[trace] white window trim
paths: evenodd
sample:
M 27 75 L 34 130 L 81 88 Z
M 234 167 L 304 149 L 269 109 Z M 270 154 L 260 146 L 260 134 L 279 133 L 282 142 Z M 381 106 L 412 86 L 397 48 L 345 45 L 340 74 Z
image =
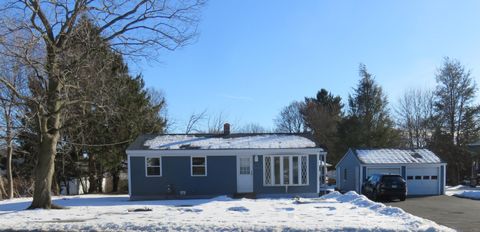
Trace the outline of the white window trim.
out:
M 162 175 L 163 168 L 162 167 L 162 157 L 160 156 L 145 156 L 144 162 L 145 164 L 145 176 L 148 177 L 161 177 Z M 158 175 L 148 175 L 148 164 L 147 159 L 149 159 L 150 158 L 158 158 L 159 160 L 159 166 L 150 166 L 153 167 L 159 167 L 160 169 L 160 174 Z
M 194 177 L 202 177 L 207 176 L 208 172 L 207 165 L 207 156 L 191 156 L 190 164 L 191 176 Z M 193 168 L 194 166 L 196 167 L 200 167 L 204 166 L 205 168 L 205 174 L 203 175 L 194 175 L 193 172 Z M 204 165 L 193 165 L 193 158 L 203 158 L 205 159 L 205 163 Z
M 309 155 L 263 155 L 263 186 L 309 186 Z M 284 167 L 283 164 L 283 157 L 289 157 L 289 184 L 284 184 L 284 176 L 282 171 Z M 276 157 L 280 157 L 280 184 L 275 184 L 274 160 L 274 159 Z M 298 184 L 293 184 L 293 157 L 298 157 L 298 166 L 299 164 L 298 173 Z M 304 184 L 301 183 L 301 172 L 302 174 L 301 165 L 301 157 L 306 157 L 306 183 Z M 265 163 L 266 157 L 270 157 L 270 184 L 266 184 L 265 171 Z

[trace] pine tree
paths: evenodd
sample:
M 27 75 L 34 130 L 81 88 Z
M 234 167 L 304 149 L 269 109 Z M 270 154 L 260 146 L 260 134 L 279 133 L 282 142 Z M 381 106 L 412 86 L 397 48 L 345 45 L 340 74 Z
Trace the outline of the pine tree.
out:
M 348 114 L 343 120 L 339 129 L 339 133 L 346 146 L 351 147 L 369 147 L 373 148 L 380 147 L 394 147 L 398 145 L 399 139 L 399 135 L 393 126 L 393 122 L 390 117 L 388 109 L 388 103 L 387 98 L 382 89 L 375 81 L 372 75 L 368 71 L 365 65 L 361 63 L 359 73 L 361 78 L 357 86 L 354 90 L 354 94 L 349 96 L 348 103 L 349 107 Z
M 125 150 L 130 142 L 142 133 L 162 133 L 165 126 L 165 119 L 161 117 L 160 112 L 165 106 L 165 102 L 162 96 L 154 102 L 151 95 L 146 89 L 142 76 L 132 77 L 121 55 L 110 49 L 103 40 L 98 29 L 88 19 L 84 18 L 76 29 L 75 35 L 71 41 L 71 48 L 64 62 L 64 69 L 76 74 L 77 78 L 71 80 L 79 81 L 85 88 L 69 93 L 75 95 L 82 96 L 84 101 L 70 107 L 65 115 L 65 124 L 69 126 L 63 134 L 65 143 L 70 144 L 71 160 L 76 162 L 83 153 L 88 153 L 88 163 L 90 187 L 89 192 L 96 192 L 101 191 L 101 179 L 105 173 L 110 173 L 114 180 L 114 190 L 117 190 L 119 172 L 123 169 L 126 158 Z M 76 59 L 80 53 L 85 57 L 80 61 Z
M 304 108 L 301 111 L 305 124 L 313 133 L 316 142 L 325 146 L 328 150 L 329 155 L 327 157 L 329 162 L 335 163 L 343 156 L 343 151 L 339 148 L 338 129 L 338 125 L 341 121 L 343 104 L 342 105 L 340 96 L 335 96 L 326 90 L 322 89 L 317 93 L 316 98 L 305 98 Z
M 82 88 L 73 88 L 68 93 L 72 98 L 80 99 L 62 110 L 62 120 L 63 126 L 60 141 L 57 148 L 59 154 L 55 160 L 55 176 L 53 182 L 66 184 L 72 178 L 79 178 L 88 174 L 90 183 L 90 192 L 101 191 L 101 179 L 105 173 L 110 173 L 118 184 L 118 173 L 123 169 L 126 158 L 125 150 L 130 142 L 142 133 L 163 133 L 166 121 L 159 113 L 165 106 L 165 102 L 162 96 L 153 99 L 152 94 L 145 89 L 145 85 L 141 76 L 132 77 L 121 55 L 112 50 L 101 37 L 98 29 L 84 16 L 74 30 L 72 39 L 68 41 L 69 50 L 63 54 L 61 66 L 65 73 L 66 85 L 77 86 L 82 86 Z M 38 125 L 32 125 L 22 136 L 22 147 L 35 157 L 38 151 L 35 145 L 38 140 Z M 42 85 L 31 83 L 30 88 L 33 95 Z M 52 189 L 56 192 L 59 184 L 53 184 Z M 83 159 L 84 153 L 88 154 L 88 160 Z
M 437 128 L 432 142 L 430 146 L 432 150 L 440 155 L 442 159 L 448 162 L 449 183 L 456 184 L 469 175 L 472 160 L 471 155 L 466 146 L 469 143 L 476 141 L 479 137 L 480 128 L 478 124 L 480 117 L 480 107 L 473 103 L 477 89 L 473 79 L 471 75 L 459 61 L 446 57 L 441 68 L 438 71 L 436 77 L 437 85 L 435 93 L 435 111 L 437 122 Z

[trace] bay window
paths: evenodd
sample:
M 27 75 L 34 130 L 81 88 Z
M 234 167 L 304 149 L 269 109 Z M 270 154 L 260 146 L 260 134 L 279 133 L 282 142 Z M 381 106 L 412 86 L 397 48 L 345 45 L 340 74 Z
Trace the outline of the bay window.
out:
M 308 155 L 294 155 L 278 156 L 272 155 L 274 156 L 264 156 L 264 166 L 264 186 L 281 186 L 308 185 L 308 176 L 309 172 L 308 167 Z

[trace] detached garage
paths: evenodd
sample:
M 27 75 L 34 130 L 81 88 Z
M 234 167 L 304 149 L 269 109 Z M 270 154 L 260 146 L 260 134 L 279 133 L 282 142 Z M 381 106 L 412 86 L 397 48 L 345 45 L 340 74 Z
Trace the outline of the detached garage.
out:
M 437 195 L 444 194 L 445 184 L 445 171 L 446 163 L 442 162 L 439 157 L 432 152 L 426 149 L 350 149 L 336 166 L 337 176 L 337 188 L 343 191 L 354 191 L 361 192 L 362 183 L 372 174 L 397 174 L 402 176 L 407 182 L 408 195 Z

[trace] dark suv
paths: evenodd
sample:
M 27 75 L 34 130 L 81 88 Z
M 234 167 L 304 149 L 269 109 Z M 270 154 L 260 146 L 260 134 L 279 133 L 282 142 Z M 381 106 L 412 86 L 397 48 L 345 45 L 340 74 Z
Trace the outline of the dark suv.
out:
M 387 198 L 391 199 L 393 198 L 397 198 L 403 201 L 406 199 L 407 191 L 406 183 L 404 179 L 399 175 L 375 174 L 371 175 L 373 176 L 368 177 L 366 181 L 362 184 L 362 193 L 373 200 L 377 200 L 381 198 Z

